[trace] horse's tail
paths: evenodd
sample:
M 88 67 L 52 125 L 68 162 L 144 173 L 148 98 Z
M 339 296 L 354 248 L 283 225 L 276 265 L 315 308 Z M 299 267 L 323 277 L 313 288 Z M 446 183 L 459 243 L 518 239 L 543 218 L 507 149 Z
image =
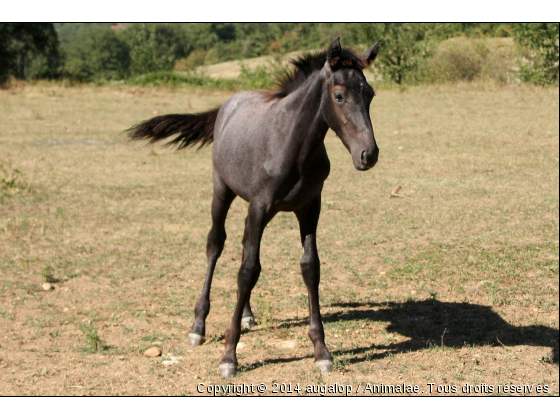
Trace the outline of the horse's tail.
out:
M 214 127 L 219 110 L 219 108 L 213 110 L 197 114 L 172 114 L 159 116 L 143 122 L 128 129 L 130 140 L 136 140 L 149 139 L 148 144 L 152 144 L 173 135 L 178 134 L 180 135 L 164 145 L 168 146 L 177 147 L 177 150 L 198 144 L 199 148 L 209 144 L 213 141 Z

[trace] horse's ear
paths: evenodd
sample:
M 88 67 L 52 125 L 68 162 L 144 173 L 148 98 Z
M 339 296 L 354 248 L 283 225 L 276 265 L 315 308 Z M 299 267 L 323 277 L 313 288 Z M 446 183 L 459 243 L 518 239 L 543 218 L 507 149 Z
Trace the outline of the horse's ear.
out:
M 367 61 L 369 65 L 375 60 L 378 54 L 380 47 L 381 43 L 379 39 L 376 44 L 372 47 L 364 52 L 363 55 L 364 57 Z
M 328 63 L 330 67 L 334 67 L 337 63 L 339 61 L 342 48 L 340 42 L 340 38 L 336 38 L 331 44 L 328 49 L 327 54 L 327 63 Z

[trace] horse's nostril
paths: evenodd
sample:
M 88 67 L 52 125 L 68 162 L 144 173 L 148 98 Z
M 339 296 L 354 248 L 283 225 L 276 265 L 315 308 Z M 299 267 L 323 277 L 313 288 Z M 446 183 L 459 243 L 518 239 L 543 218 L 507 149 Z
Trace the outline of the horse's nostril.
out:
M 364 164 L 366 164 L 367 158 L 366 154 L 366 150 L 363 150 L 361 154 L 361 162 Z

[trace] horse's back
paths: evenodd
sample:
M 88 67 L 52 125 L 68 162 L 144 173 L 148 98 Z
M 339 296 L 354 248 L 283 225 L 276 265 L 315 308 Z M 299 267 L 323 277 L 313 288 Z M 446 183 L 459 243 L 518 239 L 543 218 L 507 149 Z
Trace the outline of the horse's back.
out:
M 219 143 L 224 135 L 238 135 L 239 128 L 242 132 L 254 126 L 259 117 L 263 115 L 270 105 L 266 98 L 266 92 L 249 91 L 245 91 L 234 95 L 224 103 L 220 109 L 216 122 L 214 130 L 214 144 Z
M 267 98 L 265 92 L 246 91 L 236 94 L 224 103 L 220 109 L 214 128 L 213 155 L 214 170 L 236 194 L 247 200 L 250 194 L 249 188 L 256 162 L 262 162 L 268 152 L 271 125 L 267 121 L 267 112 L 272 104 Z

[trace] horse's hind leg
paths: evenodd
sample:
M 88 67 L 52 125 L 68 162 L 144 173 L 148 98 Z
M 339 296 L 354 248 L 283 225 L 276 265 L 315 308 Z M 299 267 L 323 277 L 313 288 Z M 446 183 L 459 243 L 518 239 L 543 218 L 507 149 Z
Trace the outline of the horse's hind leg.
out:
M 212 279 L 217 260 L 220 256 L 224 246 L 226 238 L 225 223 L 228 211 L 233 200 L 237 196 L 215 173 L 214 178 L 214 191 L 211 210 L 212 218 L 212 227 L 208 235 L 207 244 L 207 250 L 208 266 L 205 281 L 201 295 L 195 307 L 195 320 L 188 337 L 188 342 L 194 346 L 204 343 L 205 329 L 205 321 L 210 309 L 210 292 Z
M 255 324 L 254 314 L 252 312 L 250 305 L 250 295 L 246 302 L 243 311 L 241 323 L 242 328 L 248 329 L 252 328 Z M 246 217 L 245 222 L 245 228 L 242 243 L 243 245 L 245 242 L 247 229 L 246 231 L 248 221 L 248 217 Z M 243 261 L 245 256 L 245 251 L 243 247 L 241 261 Z
M 255 319 L 250 306 L 250 296 L 244 307 L 243 311 L 241 324 L 242 328 L 249 329 L 250 329 L 256 324 Z
M 319 301 L 320 263 L 316 243 L 316 233 L 321 205 L 321 197 L 319 193 L 314 199 L 310 205 L 303 209 L 295 212 L 299 222 L 301 239 L 304 250 L 304 254 L 300 263 L 304 282 L 308 290 L 308 298 L 310 325 L 309 328 L 309 336 L 314 345 L 315 363 L 316 367 L 321 371 L 332 371 L 333 359 L 326 346 L 323 326 L 320 312 Z
M 237 367 L 236 348 L 239 341 L 241 330 L 241 322 L 245 306 L 250 298 L 250 294 L 256 283 L 259 277 L 261 269 L 260 260 L 260 245 L 263 232 L 267 222 L 269 219 L 265 207 L 261 207 L 251 202 L 249 208 L 249 213 L 245 228 L 244 241 L 243 245 L 244 249 L 244 257 L 238 274 L 237 285 L 238 283 L 237 304 L 231 322 L 225 333 L 225 350 L 219 367 L 223 377 L 232 377 L 236 375 L 237 371 Z

